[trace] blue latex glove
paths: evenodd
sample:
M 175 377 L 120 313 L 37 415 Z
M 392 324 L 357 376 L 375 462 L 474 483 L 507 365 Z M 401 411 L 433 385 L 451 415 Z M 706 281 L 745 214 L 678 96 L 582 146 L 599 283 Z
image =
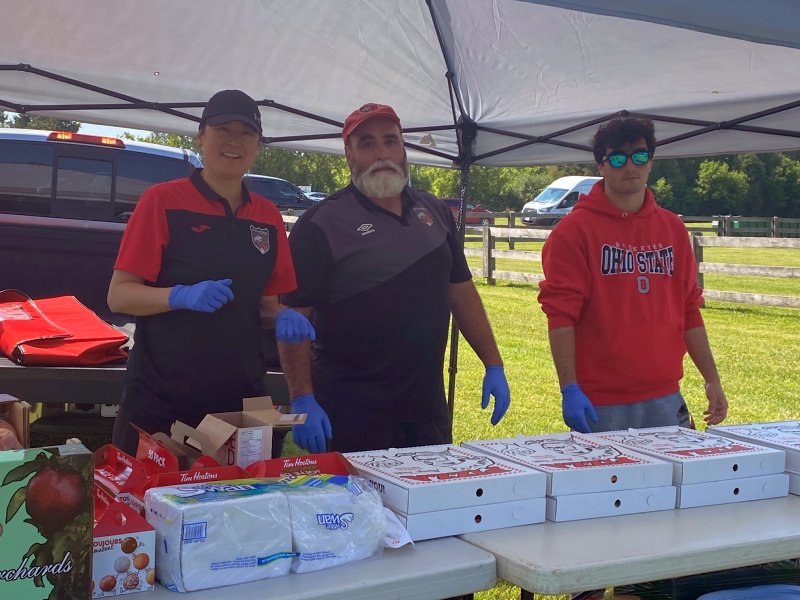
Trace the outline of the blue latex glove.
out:
M 491 420 L 492 425 L 496 425 L 502 419 L 510 404 L 510 391 L 504 371 L 503 366 L 491 366 L 486 368 L 482 389 L 482 410 L 488 407 L 490 395 L 495 397 L 494 408 Z
M 577 383 L 567 385 L 561 390 L 562 394 L 562 414 L 564 422 L 573 430 L 584 433 L 591 433 L 586 416 L 588 415 L 593 422 L 597 422 L 598 418 L 591 402 Z
M 312 453 L 327 452 L 327 442 L 332 436 L 332 428 L 327 414 L 316 401 L 313 394 L 306 394 L 295 398 L 291 401 L 292 413 L 306 413 L 307 417 L 304 424 L 292 426 L 293 439 L 296 444 Z
M 227 278 L 222 280 L 205 280 L 192 285 L 177 285 L 172 288 L 169 297 L 169 306 L 173 309 L 187 309 L 202 312 L 213 313 L 235 297 L 230 287 L 232 280 Z
M 306 340 L 315 341 L 315 331 L 312 325 L 306 317 L 300 313 L 290 308 L 285 308 L 278 312 L 275 321 L 277 341 L 293 344 L 302 342 Z

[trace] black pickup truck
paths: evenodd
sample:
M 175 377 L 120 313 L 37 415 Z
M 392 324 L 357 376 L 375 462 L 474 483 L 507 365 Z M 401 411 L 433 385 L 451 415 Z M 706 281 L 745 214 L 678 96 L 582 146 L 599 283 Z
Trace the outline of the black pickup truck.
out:
M 35 298 L 63 295 L 74 295 L 103 318 L 114 323 L 130 319 L 110 312 L 106 303 L 107 290 L 125 224 L 143 190 L 156 183 L 184 177 L 202 163 L 193 151 L 147 143 L 71 133 L 0 128 L 0 289 L 17 289 Z

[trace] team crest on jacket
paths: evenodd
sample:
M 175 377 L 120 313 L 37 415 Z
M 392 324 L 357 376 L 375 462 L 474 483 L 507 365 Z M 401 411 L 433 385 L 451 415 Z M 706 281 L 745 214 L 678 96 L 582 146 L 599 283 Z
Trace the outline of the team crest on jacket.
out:
M 261 254 L 266 254 L 270 249 L 270 241 L 269 230 L 266 228 L 259 228 L 251 225 L 250 228 L 252 243 Z
M 433 217 L 426 208 L 415 208 L 414 212 L 421 222 L 430 227 L 433 223 Z

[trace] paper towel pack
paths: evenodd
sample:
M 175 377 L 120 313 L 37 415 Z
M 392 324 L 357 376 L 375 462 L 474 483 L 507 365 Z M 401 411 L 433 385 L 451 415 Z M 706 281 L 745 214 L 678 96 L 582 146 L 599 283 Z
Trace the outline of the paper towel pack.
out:
M 157 532 L 156 559 L 158 580 L 170 590 L 184 592 L 247 582 L 289 573 L 292 559 L 292 534 L 287 497 L 272 484 L 263 480 L 233 480 L 235 481 L 154 488 L 147 491 L 145 497 L 147 519 Z
M 157 579 L 172 591 L 185 592 L 245 582 L 287 574 L 291 571 L 299 573 L 314 571 L 378 555 L 382 552 L 386 528 L 386 520 L 380 495 L 361 477 L 323 475 L 316 477 L 302 476 L 286 484 L 267 479 L 249 479 L 156 488 L 147 491 L 145 497 L 147 519 L 156 530 Z
M 378 493 L 360 477 L 336 476 L 324 479 L 325 485 L 320 487 L 321 478 L 303 478 L 313 485 L 304 485 L 296 479 L 287 491 L 290 509 L 293 538 L 293 548 L 297 555 L 292 564 L 292 571 L 298 573 L 310 572 L 374 556 L 382 551 L 386 529 L 386 521 L 383 505 Z

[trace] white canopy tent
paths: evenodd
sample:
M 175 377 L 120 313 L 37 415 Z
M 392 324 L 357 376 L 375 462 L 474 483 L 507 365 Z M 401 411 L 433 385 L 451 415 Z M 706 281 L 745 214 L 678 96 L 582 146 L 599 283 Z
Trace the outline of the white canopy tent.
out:
M 659 157 L 800 149 L 800 3 L 796 0 L 609 0 L 544 1 L 503 0 L 101 0 L 0 0 L 0 109 L 131 128 L 194 134 L 204 102 L 218 89 L 241 88 L 261 103 L 266 144 L 290 149 L 342 153 L 340 130 L 345 116 L 365 102 L 391 103 L 401 118 L 411 162 L 461 167 L 465 185 L 470 165 L 511 166 L 592 161 L 589 144 L 597 124 L 619 114 L 645 115 L 655 120 Z M 453 395 L 457 336 L 454 328 L 451 356 L 450 399 Z
M 194 134 L 203 103 L 218 89 L 241 88 L 261 102 L 266 142 L 278 147 L 341 153 L 340 126 L 346 114 L 367 101 L 393 104 L 404 124 L 411 162 L 431 164 L 524 165 L 589 161 L 588 145 L 597 123 L 623 111 L 655 118 L 660 157 L 715 154 L 736 151 L 781 151 L 800 147 L 800 4 L 791 0 L 589 0 L 568 2 L 507 0 L 147 0 L 114 3 L 107 0 L 0 0 L 0 110 L 50 115 L 69 119 L 152 130 Z M 472 141 L 471 156 L 459 142 L 459 129 Z

